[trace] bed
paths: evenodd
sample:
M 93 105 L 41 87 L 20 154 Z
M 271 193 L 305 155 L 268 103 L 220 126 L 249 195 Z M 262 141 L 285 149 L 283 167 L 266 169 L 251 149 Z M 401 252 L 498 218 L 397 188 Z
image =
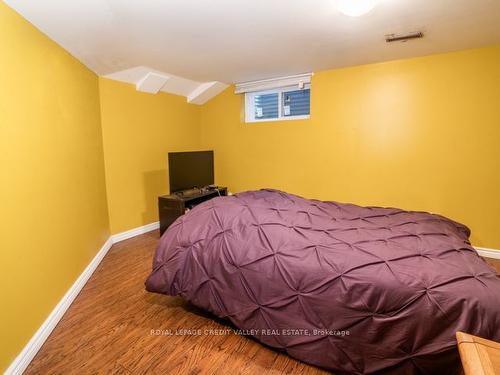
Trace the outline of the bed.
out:
M 391 208 L 369 207 L 307 199 L 280 191 L 265 189 L 216 198 L 200 205 L 178 219 L 163 235 L 153 260 L 153 269 L 146 281 L 146 289 L 152 292 L 181 296 L 195 305 L 231 322 L 235 326 L 268 346 L 284 351 L 294 358 L 342 374 L 392 373 L 397 374 L 453 374 L 462 372 L 455 337 L 455 331 L 463 331 L 496 341 L 500 341 L 500 280 L 493 269 L 478 255 L 469 242 L 470 231 L 466 226 L 439 215 Z

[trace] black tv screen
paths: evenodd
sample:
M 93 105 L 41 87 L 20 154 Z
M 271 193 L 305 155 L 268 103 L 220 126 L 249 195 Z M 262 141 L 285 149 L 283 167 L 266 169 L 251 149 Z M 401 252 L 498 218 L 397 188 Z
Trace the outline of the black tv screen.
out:
M 173 193 L 188 189 L 205 187 L 214 183 L 214 172 L 213 151 L 198 151 L 194 152 L 174 152 L 168 154 L 170 192 Z

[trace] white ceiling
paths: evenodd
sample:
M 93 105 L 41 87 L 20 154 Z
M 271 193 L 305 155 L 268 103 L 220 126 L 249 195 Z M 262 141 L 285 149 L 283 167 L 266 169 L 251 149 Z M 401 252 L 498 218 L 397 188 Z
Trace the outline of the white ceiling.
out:
M 8 4 L 98 74 L 108 76 L 134 74 L 134 70 L 156 71 L 169 76 L 174 75 L 188 80 L 181 90 L 183 95 L 204 83 L 215 81 L 229 83 L 289 75 L 332 68 L 429 54 L 486 45 L 500 42 L 500 0 L 381 0 L 373 11 L 358 18 L 349 17 L 337 12 L 334 0 L 68 0 L 6 0 Z M 405 43 L 385 44 L 384 34 L 423 30 L 426 38 Z

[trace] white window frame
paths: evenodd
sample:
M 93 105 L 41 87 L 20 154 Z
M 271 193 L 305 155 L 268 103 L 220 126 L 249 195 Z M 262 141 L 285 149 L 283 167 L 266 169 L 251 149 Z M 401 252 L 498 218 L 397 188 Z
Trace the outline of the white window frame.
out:
M 245 93 L 245 123 L 267 122 L 282 121 L 296 120 L 300 120 L 309 119 L 311 115 L 285 116 L 283 114 L 283 93 L 291 91 L 296 91 L 300 89 L 297 85 L 292 85 L 294 86 L 289 86 L 266 90 L 260 91 L 249 92 Z M 270 118 L 263 119 L 255 118 L 255 96 L 269 94 L 273 94 L 278 93 L 278 117 L 269 119 Z M 305 84 L 303 89 L 311 89 L 310 84 Z

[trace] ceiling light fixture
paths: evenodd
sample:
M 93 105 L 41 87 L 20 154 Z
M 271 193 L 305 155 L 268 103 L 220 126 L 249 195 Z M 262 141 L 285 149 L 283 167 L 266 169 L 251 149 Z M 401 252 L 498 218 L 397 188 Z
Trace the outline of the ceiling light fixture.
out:
M 353 17 L 357 17 L 365 14 L 371 11 L 377 4 L 378 0 L 337 0 L 337 7 L 339 11 L 346 15 Z

